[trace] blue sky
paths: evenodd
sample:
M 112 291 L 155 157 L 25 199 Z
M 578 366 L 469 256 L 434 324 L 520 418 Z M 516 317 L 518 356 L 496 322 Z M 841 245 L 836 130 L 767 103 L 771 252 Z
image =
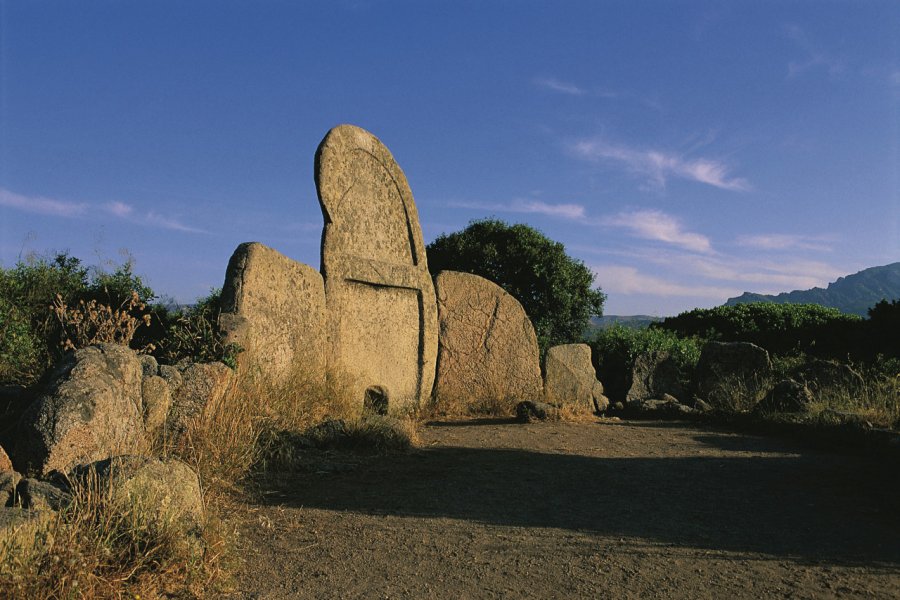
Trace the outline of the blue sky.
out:
M 0 261 L 7 267 L 28 253 L 67 250 L 91 264 L 120 262 L 125 251 L 157 293 L 187 302 L 222 284 L 229 255 L 240 242 L 257 240 L 317 267 L 322 220 L 313 183 L 313 153 L 329 127 L 351 122 L 374 132 L 391 150 L 410 181 L 427 241 L 489 215 L 535 226 L 593 269 L 608 298 L 606 314 L 673 314 L 698 306 L 713 306 L 745 290 L 770 293 L 821 285 L 862 268 L 900 261 L 900 2 L 664 2 L 394 1 L 280 2 L 0 2 Z

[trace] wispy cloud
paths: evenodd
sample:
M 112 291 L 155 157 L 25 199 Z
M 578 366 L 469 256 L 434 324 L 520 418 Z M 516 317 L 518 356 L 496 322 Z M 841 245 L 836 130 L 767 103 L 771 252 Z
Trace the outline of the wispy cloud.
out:
M 26 196 L 0 188 L 0 206 L 27 212 L 65 218 L 84 218 L 91 216 L 107 215 L 117 219 L 131 223 L 189 233 L 208 233 L 203 230 L 189 226 L 181 222 L 176 218 L 153 211 L 142 212 L 135 209 L 132 205 L 119 201 L 110 202 L 101 204 L 77 203 L 36 196 Z
M 691 158 L 675 153 L 652 149 L 638 149 L 622 145 L 611 144 L 601 139 L 576 141 L 571 148 L 575 155 L 585 160 L 620 164 L 630 172 L 646 178 L 653 184 L 659 187 L 664 187 L 670 177 L 675 177 L 733 191 L 745 191 L 751 188 L 747 180 L 731 176 L 727 165 L 721 161 L 705 158 Z
M 68 218 L 80 216 L 86 213 L 88 205 L 83 203 L 78 203 L 35 196 L 25 196 L 0 188 L 0 206 L 31 213 Z
M 736 241 L 739 246 L 764 250 L 779 250 L 798 249 L 818 251 L 831 251 L 830 238 L 826 236 L 813 236 L 794 234 L 760 234 L 758 235 L 743 235 L 738 237 Z
M 582 88 L 574 84 L 566 82 L 553 78 L 534 78 L 533 83 L 538 86 L 548 90 L 564 94 L 578 96 L 584 95 L 588 92 Z
M 739 293 L 738 288 L 712 285 L 688 285 L 660 278 L 655 276 L 641 273 L 636 267 L 616 265 L 601 265 L 592 267 L 597 282 L 605 292 L 625 295 L 642 294 L 665 297 L 691 297 L 724 300 Z
M 659 210 L 649 209 L 621 213 L 600 220 L 601 224 L 627 229 L 640 238 L 668 243 L 694 252 L 707 253 L 712 251 L 711 241 L 706 236 L 685 230 L 680 220 Z
M 788 62 L 788 78 L 793 78 L 806 71 L 817 68 L 825 69 L 829 76 L 837 76 L 845 70 L 846 65 L 843 59 L 828 54 L 815 44 L 805 30 L 795 25 L 788 25 L 784 27 L 785 35 L 797 45 L 804 55 L 802 59 L 795 60 Z
M 517 199 L 507 203 L 454 202 L 448 204 L 452 207 L 490 211 L 530 214 L 538 214 L 567 219 L 581 219 L 586 216 L 585 207 L 577 204 L 552 204 L 537 200 Z

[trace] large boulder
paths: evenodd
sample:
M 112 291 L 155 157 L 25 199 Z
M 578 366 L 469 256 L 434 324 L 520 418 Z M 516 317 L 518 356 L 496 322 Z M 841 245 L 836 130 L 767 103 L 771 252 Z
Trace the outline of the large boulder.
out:
M 345 377 L 361 407 L 368 397 L 377 397 L 393 408 L 419 404 L 431 394 L 435 370 L 438 330 L 434 288 L 428 269 L 424 244 L 415 203 L 405 176 L 387 148 L 371 133 L 350 125 L 341 125 L 329 131 L 316 152 L 315 178 L 324 219 L 321 266 L 325 282 L 327 318 L 329 372 Z
M 705 400 L 714 408 L 737 409 L 749 409 L 756 405 L 766 392 L 773 373 L 770 358 L 766 350 L 748 342 L 708 342 L 702 349 L 695 374 L 695 383 L 699 397 Z
M 297 384 L 324 386 L 326 370 L 326 316 L 324 283 L 321 274 L 310 266 L 297 262 L 262 244 L 253 242 L 239 245 L 230 259 L 222 292 L 222 309 L 219 319 L 225 342 L 238 344 L 243 350 L 237 357 L 241 370 L 259 371 L 267 382 L 274 385 Z
M 234 378 L 234 371 L 220 361 L 212 363 L 187 363 L 181 373 L 181 382 L 172 396 L 172 402 L 167 415 L 166 425 L 167 431 L 173 438 L 177 438 L 185 432 L 195 420 L 199 418 L 208 405 L 219 403 L 231 389 Z
M 679 367 L 675 361 L 666 351 L 654 351 L 637 356 L 631 374 L 631 385 L 626 395 L 626 402 L 630 402 L 661 398 L 665 393 L 680 399 L 684 397 L 684 391 L 680 381 L 681 375 Z
M 144 447 L 144 428 L 142 416 L 142 366 L 135 353 L 126 347 L 115 344 L 99 344 L 70 353 L 56 369 L 44 394 L 36 400 L 22 416 L 13 456 L 19 471 L 35 470 L 43 475 L 55 470 L 65 473 L 77 465 L 91 462 L 124 452 L 139 453 Z
M 440 331 L 438 356 L 433 399 L 440 405 L 456 405 L 480 402 L 487 399 L 508 399 L 538 401 L 543 396 L 537 340 L 533 326 L 520 303 L 498 285 L 477 275 L 443 270 L 435 277 Z
M 561 405 L 566 404 L 591 409 L 598 413 L 602 413 L 608 408 L 609 402 L 603 392 L 603 386 L 597 379 L 591 359 L 591 348 L 586 344 L 566 344 L 549 348 L 545 357 L 544 398 L 547 403 Z

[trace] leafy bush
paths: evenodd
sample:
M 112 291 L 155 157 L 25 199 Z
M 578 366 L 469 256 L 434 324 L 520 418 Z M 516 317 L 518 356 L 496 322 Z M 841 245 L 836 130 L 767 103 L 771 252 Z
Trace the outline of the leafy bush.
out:
M 813 304 L 780 304 L 761 302 L 692 310 L 651 325 L 651 329 L 664 330 L 683 336 L 693 336 L 716 341 L 742 341 L 754 343 L 775 354 L 784 354 L 804 352 L 820 356 L 845 358 L 849 350 L 856 347 L 862 321 L 858 316 L 844 314 L 835 309 Z
M 551 240 L 535 229 L 523 224 L 509 225 L 503 221 L 488 219 L 471 222 L 463 231 L 439 236 L 427 248 L 429 269 L 434 275 L 443 269 L 472 273 L 486 278 L 498 284 L 521 303 L 534 326 L 542 353 L 551 345 L 581 341 L 591 316 L 601 316 L 605 297 L 599 288 L 593 288 L 594 275 L 582 262 L 568 256 L 562 244 Z
M 666 351 L 674 360 L 682 372 L 686 381 L 699 359 L 702 341 L 695 337 L 682 337 L 673 332 L 659 329 L 636 329 L 618 325 L 598 331 L 589 342 L 600 380 L 603 382 L 607 396 L 616 400 L 624 398 L 630 385 L 630 375 L 636 358 L 643 354 L 656 351 Z
M 133 272 L 130 259 L 110 273 L 97 268 L 90 269 L 83 266 L 80 260 L 65 253 L 58 253 L 51 257 L 31 256 L 9 269 L 0 268 L 0 369 L 0 383 L 32 384 L 66 351 L 67 327 L 73 327 L 76 319 L 86 328 L 90 323 L 89 313 L 110 310 L 110 314 L 123 311 L 139 325 L 148 321 L 145 317 L 151 312 L 146 303 L 154 298 L 153 292 Z M 150 343 L 132 332 L 135 344 L 142 347 Z M 132 303 L 133 294 L 137 294 L 138 302 Z M 77 315 L 67 307 L 76 307 Z M 63 321 L 57 311 L 63 309 Z
M 192 307 L 169 317 L 170 322 L 164 338 L 159 341 L 159 358 L 172 365 L 185 358 L 200 362 L 221 361 L 233 369 L 236 368 L 236 358 L 241 349 L 239 345 L 231 343 L 225 345 L 219 332 L 218 321 L 221 310 L 221 289 L 215 289 L 201 299 Z

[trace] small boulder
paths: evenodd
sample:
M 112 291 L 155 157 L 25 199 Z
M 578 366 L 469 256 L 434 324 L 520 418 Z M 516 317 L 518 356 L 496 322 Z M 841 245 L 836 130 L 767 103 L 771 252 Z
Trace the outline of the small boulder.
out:
M 174 393 L 181 385 L 183 381 L 181 370 L 177 367 L 172 365 L 161 365 L 158 370 L 159 376 L 165 380 L 170 389 L 170 392 Z
M 66 486 L 31 478 L 21 479 L 16 488 L 16 495 L 22 508 L 43 511 L 59 511 L 71 501 L 71 495 Z
M 521 401 L 516 406 L 516 417 L 519 422 L 523 423 L 527 423 L 535 421 L 543 421 L 553 417 L 558 413 L 558 408 L 550 404 L 542 402 L 526 401 Z
M 44 475 L 55 470 L 66 473 L 76 466 L 123 452 L 140 452 L 144 443 L 141 388 L 142 372 L 141 364 L 134 352 L 124 346 L 115 344 L 101 344 L 78 350 L 66 356 L 54 372 L 44 394 L 31 405 L 21 418 L 16 442 L 12 455 L 21 471 L 33 469 Z
M 145 428 L 148 433 L 152 433 L 165 423 L 172 401 L 169 385 L 163 378 L 157 375 L 153 375 L 142 379 L 142 392 L 144 411 L 143 415 Z
M 133 456 L 118 456 L 91 464 L 79 470 L 77 475 L 82 478 L 93 471 L 96 475 L 100 490 L 109 490 L 111 502 L 122 502 L 124 506 L 134 507 L 138 513 L 148 514 L 160 524 L 172 524 L 188 549 L 193 553 L 205 522 L 205 514 L 199 477 L 188 465 L 175 459 L 163 459 Z
M 793 413 L 805 411 L 814 400 L 811 391 L 803 384 L 791 379 L 780 381 L 755 407 L 755 412 L 760 413 L 787 412 Z
M 666 351 L 655 351 L 639 355 L 635 360 L 631 375 L 631 385 L 626 395 L 626 402 L 638 401 L 656 398 L 660 398 L 663 394 L 669 394 L 680 397 L 685 393 L 680 382 L 681 373 L 677 363 Z
M 0 472 L 0 506 L 13 506 L 16 498 L 16 489 L 22 477 L 15 471 L 10 470 L 8 471 Z
M 49 527 L 54 517 L 53 512 L 29 510 L 18 507 L 0 508 L 0 539 L 6 547 L 11 547 L 16 541 L 26 547 L 30 547 L 34 543 L 35 535 Z
M 140 356 L 140 360 L 142 369 L 142 376 L 146 378 L 157 375 L 159 370 L 159 366 L 156 358 L 148 354 L 144 354 Z
M 631 401 L 626 406 L 628 412 L 632 415 L 639 418 L 654 418 L 658 419 L 673 418 L 680 418 L 697 413 L 693 408 L 684 405 L 672 396 L 667 394 L 659 399 L 648 399 Z
M 765 393 L 772 374 L 772 365 L 767 351 L 751 343 L 745 342 L 708 342 L 702 349 L 695 375 L 695 379 L 698 395 L 712 406 L 718 408 L 742 409 L 754 406 Z
M 586 344 L 568 344 L 551 347 L 547 352 L 545 362 L 544 396 L 547 403 L 560 405 L 568 404 L 590 409 L 598 413 L 604 412 L 608 407 L 609 401 L 603 393 L 603 386 L 597 379 L 591 359 L 591 348 Z

